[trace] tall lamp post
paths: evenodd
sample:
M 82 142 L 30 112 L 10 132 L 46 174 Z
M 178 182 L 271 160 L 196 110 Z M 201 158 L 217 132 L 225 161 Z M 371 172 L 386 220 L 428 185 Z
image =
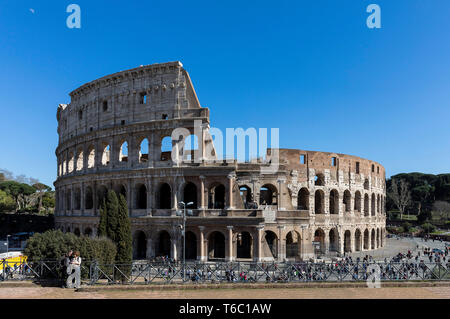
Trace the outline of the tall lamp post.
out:
M 185 230 L 186 226 L 186 207 L 193 204 L 193 202 L 185 203 L 182 201 L 178 204 L 183 205 L 183 223 L 182 227 L 183 243 L 183 282 L 185 282 L 185 242 L 186 234 Z
M 6 252 L 8 257 L 9 247 L 9 237 L 12 235 L 7 235 L 7 244 L 6 242 L 7 247 L 7 251 Z

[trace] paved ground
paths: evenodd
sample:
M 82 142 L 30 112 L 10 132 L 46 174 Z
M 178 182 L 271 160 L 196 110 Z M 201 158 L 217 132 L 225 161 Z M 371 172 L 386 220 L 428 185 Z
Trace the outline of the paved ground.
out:
M 422 238 L 405 238 L 387 238 L 385 247 L 372 251 L 358 252 L 349 254 L 353 259 L 357 257 L 363 257 L 368 254 L 374 257 L 375 260 L 384 260 L 384 258 L 388 258 L 392 257 L 396 255 L 400 252 L 405 254 L 409 250 L 413 251 L 413 255 L 416 255 L 417 249 L 417 245 L 421 251 L 424 247 L 434 248 L 438 248 L 444 250 L 446 242 L 435 241 L 429 240 L 425 242 Z
M 282 288 L 260 289 L 223 289 L 177 290 L 165 290 L 151 291 L 147 290 L 131 291 L 123 291 L 119 290 L 109 291 L 87 292 L 76 292 L 70 289 L 34 287 L 24 287 L 26 288 L 11 287 L 11 288 L 0 288 L 0 299 L 119 299 L 203 299 L 207 298 L 214 299 L 251 299 L 255 298 L 266 299 L 400 299 L 404 298 L 409 299 L 450 299 L 450 287 L 412 287 L 398 288 L 400 287 L 374 289 L 366 288 Z

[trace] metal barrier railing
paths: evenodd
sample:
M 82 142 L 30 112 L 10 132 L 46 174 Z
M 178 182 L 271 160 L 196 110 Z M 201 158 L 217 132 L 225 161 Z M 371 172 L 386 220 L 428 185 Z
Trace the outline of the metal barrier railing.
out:
M 352 282 L 365 281 L 370 277 L 376 275 L 380 281 L 441 281 L 450 280 L 450 262 L 445 263 L 433 262 L 429 263 L 410 261 L 400 262 L 345 262 L 313 263 L 309 262 L 279 263 L 227 262 L 207 263 L 187 262 L 184 268 L 181 263 L 161 262 L 138 262 L 131 264 L 119 264 L 103 265 L 93 261 L 83 261 L 81 268 L 81 280 L 88 284 L 160 284 L 193 282 L 197 283 L 272 282 Z M 0 261 L 0 281 L 13 280 L 24 280 L 47 279 L 64 280 L 66 276 L 64 272 L 64 266 L 58 261 L 47 261 L 14 263 L 6 261 Z

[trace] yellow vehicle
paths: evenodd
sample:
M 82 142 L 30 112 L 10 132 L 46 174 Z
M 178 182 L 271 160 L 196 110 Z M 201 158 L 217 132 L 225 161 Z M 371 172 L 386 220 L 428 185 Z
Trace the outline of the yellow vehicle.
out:
M 26 256 L 21 253 L 23 252 L 10 252 L 6 253 L 0 254 L 0 275 L 3 274 L 4 269 L 8 266 L 12 268 L 16 265 L 17 266 L 19 266 L 25 262 L 26 262 L 27 258 Z

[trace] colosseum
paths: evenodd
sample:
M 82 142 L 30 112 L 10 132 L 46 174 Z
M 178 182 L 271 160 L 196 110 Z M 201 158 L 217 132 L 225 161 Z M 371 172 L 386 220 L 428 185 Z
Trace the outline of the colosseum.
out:
M 349 253 L 376 249 L 385 245 L 385 169 L 379 163 L 354 156 L 335 153 L 276 148 L 267 148 L 267 157 L 249 161 L 224 160 L 215 155 L 214 143 L 210 133 L 209 109 L 201 106 L 188 73 L 179 61 L 144 66 L 112 74 L 87 83 L 70 93 L 70 104 L 60 104 L 57 111 L 59 143 L 56 150 L 57 166 L 55 223 L 56 228 L 79 235 L 96 236 L 100 204 L 109 189 L 123 194 L 127 200 L 132 227 L 134 259 L 150 259 L 160 256 L 169 256 L 174 259 L 182 259 L 183 249 L 182 214 L 184 210 L 180 203 L 190 203 L 186 209 L 185 255 L 187 260 L 210 261 L 279 261 L 308 260 L 312 258 L 340 256 Z M 198 143 L 188 143 L 185 135 L 173 138 L 173 130 L 183 127 Z M 272 164 L 274 151 L 278 152 L 278 170 L 263 174 L 261 169 Z M 194 122 L 201 124 L 200 133 L 195 130 Z

